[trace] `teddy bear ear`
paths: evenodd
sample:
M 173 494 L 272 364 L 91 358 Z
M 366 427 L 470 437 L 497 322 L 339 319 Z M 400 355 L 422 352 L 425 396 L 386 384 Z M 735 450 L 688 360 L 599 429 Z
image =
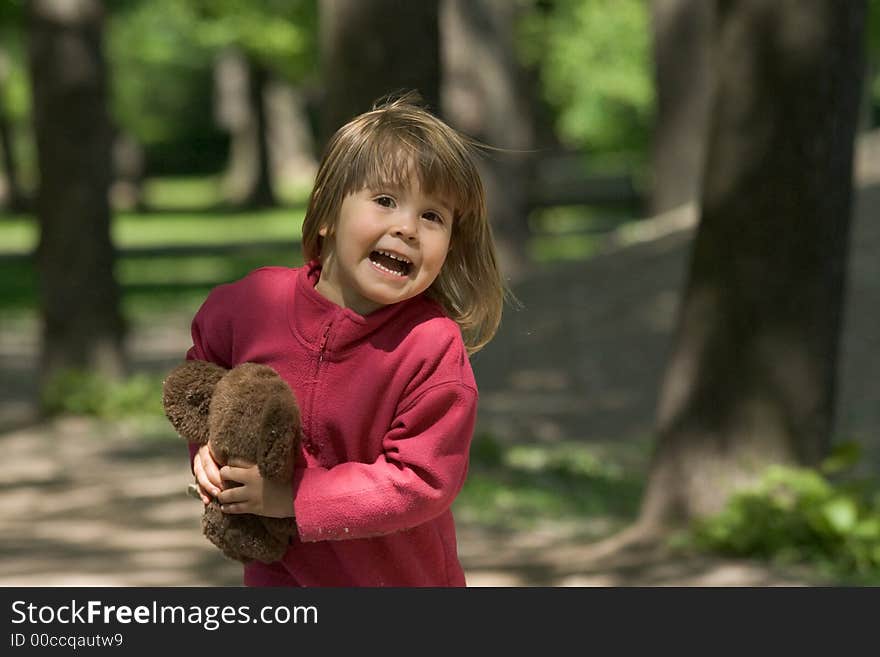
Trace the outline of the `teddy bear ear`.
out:
M 283 390 L 266 399 L 261 413 L 260 448 L 258 454 L 258 467 L 262 476 L 269 479 L 286 480 L 292 476 L 294 449 L 298 444 L 300 429 L 299 412 L 292 394 L 283 394 Z
M 226 374 L 227 370 L 215 364 L 204 361 L 193 360 L 184 362 L 176 367 L 168 374 L 163 383 L 163 405 L 166 416 L 179 434 L 188 441 L 200 444 L 208 443 L 208 425 L 207 421 L 210 403 L 217 382 Z

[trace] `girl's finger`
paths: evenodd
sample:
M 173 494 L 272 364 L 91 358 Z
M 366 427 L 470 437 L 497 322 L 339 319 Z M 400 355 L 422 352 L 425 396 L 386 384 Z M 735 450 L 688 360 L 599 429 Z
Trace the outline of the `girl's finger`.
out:
M 207 475 L 205 471 L 205 467 L 200 453 L 196 455 L 194 462 L 194 472 L 197 481 L 201 489 L 211 495 L 216 497 L 220 493 L 220 488 L 213 483 Z
M 245 504 L 241 503 L 234 503 L 228 504 L 221 505 L 221 512 L 229 514 L 237 514 L 248 513 L 247 509 Z
M 222 490 L 217 497 L 218 501 L 222 504 L 227 504 L 240 503 L 248 501 L 248 495 L 246 487 L 242 486 Z
M 222 478 L 221 478 L 218 466 L 206 445 L 201 448 L 198 453 L 200 455 L 206 476 L 213 485 L 218 488 L 222 488 Z
M 209 503 L 209 499 L 207 495 L 200 479 L 200 474 L 202 473 L 202 469 L 198 453 L 193 460 L 193 473 L 196 480 L 196 488 L 198 495 L 205 506 Z
M 219 472 L 221 478 L 224 480 L 234 481 L 240 483 L 245 483 L 248 478 L 247 476 L 251 468 L 242 468 L 227 465 L 222 467 Z

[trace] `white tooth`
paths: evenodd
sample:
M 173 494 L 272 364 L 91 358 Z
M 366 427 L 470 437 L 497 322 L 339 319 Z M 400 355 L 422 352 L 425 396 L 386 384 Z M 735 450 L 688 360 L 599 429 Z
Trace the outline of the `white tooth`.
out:
M 383 266 L 383 265 L 374 262 L 373 264 L 384 271 L 397 276 L 401 277 L 405 276 L 402 273 L 395 271 Z

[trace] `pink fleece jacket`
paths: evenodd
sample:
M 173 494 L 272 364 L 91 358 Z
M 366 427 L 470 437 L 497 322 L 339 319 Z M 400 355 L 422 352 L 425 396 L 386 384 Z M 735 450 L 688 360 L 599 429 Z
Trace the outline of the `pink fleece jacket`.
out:
M 299 534 L 281 561 L 268 565 L 257 562 L 245 565 L 245 585 L 338 586 L 465 586 L 465 579 L 457 554 L 455 528 L 450 506 L 465 480 L 477 405 L 476 385 L 458 326 L 433 302 L 422 296 L 362 316 L 331 303 L 315 290 L 321 266 L 315 261 L 302 268 L 264 267 L 238 281 L 213 289 L 192 322 L 193 345 L 186 358 L 211 361 L 227 368 L 249 361 L 271 365 L 289 384 L 300 404 L 304 437 L 293 476 L 294 512 Z

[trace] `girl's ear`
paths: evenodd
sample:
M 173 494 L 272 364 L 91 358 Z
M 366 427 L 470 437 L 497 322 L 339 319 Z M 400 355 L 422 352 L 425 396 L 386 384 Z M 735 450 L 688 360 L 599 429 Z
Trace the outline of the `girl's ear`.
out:
M 323 237 L 327 237 L 328 229 L 326 225 L 322 226 L 319 230 L 319 235 Z

